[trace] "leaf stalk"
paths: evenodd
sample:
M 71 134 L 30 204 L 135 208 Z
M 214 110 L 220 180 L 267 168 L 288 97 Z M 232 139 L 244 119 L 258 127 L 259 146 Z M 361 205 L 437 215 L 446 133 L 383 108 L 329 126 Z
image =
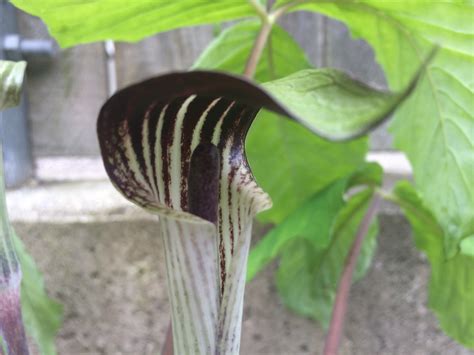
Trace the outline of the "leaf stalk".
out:
M 274 23 L 270 21 L 266 21 L 262 23 L 261 28 L 252 48 L 244 70 L 244 76 L 251 78 L 255 75 L 256 68 L 266 44 L 268 38 L 271 32 L 272 27 Z
M 353 274 L 362 246 L 364 238 L 368 231 L 372 220 L 377 212 L 381 200 L 380 196 L 376 193 L 368 210 L 357 231 L 356 237 L 346 258 L 345 264 L 338 288 L 329 329 L 326 337 L 323 355 L 337 355 L 343 330 L 345 314 L 347 309 L 348 299 L 353 278 Z

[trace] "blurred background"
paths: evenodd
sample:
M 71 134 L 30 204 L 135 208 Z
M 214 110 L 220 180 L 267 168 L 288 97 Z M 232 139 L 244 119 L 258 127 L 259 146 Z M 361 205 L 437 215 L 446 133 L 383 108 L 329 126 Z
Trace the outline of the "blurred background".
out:
M 40 20 L 14 9 L 4 0 L 0 0 L 0 59 L 28 61 L 26 88 L 21 106 L 4 112 L 5 166 L 8 188 L 7 198 L 10 216 L 16 230 L 43 272 L 49 294 L 64 304 L 65 320 L 57 340 L 59 354 L 155 354 L 159 352 L 168 325 L 169 315 L 162 248 L 156 220 L 128 203 L 110 185 L 101 162 L 95 128 L 99 108 L 116 89 L 164 72 L 188 69 L 221 28 L 206 26 L 176 30 L 154 36 L 135 44 L 106 42 L 79 46 L 60 51 Z M 342 350 L 343 354 L 471 354 L 441 332 L 433 315 L 426 307 L 426 288 L 429 269 L 425 260 L 412 244 L 408 224 L 397 210 L 386 205 L 381 215 L 381 233 L 376 258 L 367 276 L 353 287 Z M 314 322 L 291 313 L 281 304 L 273 282 L 271 266 L 247 286 L 244 314 L 242 354 L 314 354 L 321 351 L 325 332 Z M 343 24 L 316 14 L 299 12 L 285 16 L 281 23 L 304 49 L 313 65 L 336 67 L 369 84 L 385 87 L 383 72 L 375 62 L 372 50 L 365 42 L 353 39 Z M 402 155 L 390 150 L 390 137 L 384 125 L 371 136 L 372 152 L 368 158 L 384 165 L 388 183 L 395 177 L 410 177 L 410 167 Z M 266 228 L 258 224 L 255 228 L 255 240 Z

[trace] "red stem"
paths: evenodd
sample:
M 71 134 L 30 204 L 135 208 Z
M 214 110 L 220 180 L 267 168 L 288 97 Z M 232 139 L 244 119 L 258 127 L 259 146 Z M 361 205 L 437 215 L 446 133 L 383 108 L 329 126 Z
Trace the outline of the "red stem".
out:
M 170 320 L 166 336 L 164 345 L 162 351 L 162 355 L 173 355 L 174 351 L 173 346 L 172 326 L 172 325 Z
M 377 211 L 380 201 L 380 197 L 376 195 L 373 200 L 357 231 L 356 237 L 346 258 L 343 272 L 339 284 L 333 309 L 332 317 L 328 333 L 325 340 L 324 355 L 337 355 L 344 324 L 344 320 L 347 307 L 348 299 L 353 278 L 353 274 L 362 245 L 364 238 L 368 231 L 371 222 Z

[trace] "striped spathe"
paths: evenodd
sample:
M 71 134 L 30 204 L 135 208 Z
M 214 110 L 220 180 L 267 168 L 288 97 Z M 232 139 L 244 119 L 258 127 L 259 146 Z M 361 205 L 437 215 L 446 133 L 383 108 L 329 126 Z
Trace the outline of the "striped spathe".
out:
M 172 312 L 174 347 L 176 354 L 237 354 L 239 350 L 246 268 L 253 218 L 255 214 L 272 206 L 269 197 L 255 182 L 244 154 L 245 135 L 260 107 L 253 102 L 241 102 L 238 92 L 249 87 L 261 91 L 246 81 L 222 74 L 210 73 L 177 73 L 149 80 L 122 90 L 109 99 L 101 110 L 98 121 L 98 135 L 105 168 L 113 184 L 126 198 L 160 217 L 161 235 L 164 241 L 169 294 Z M 215 196 L 201 197 L 199 204 L 204 213 L 216 203 L 216 218 L 201 219 L 190 207 L 191 170 L 193 154 L 206 145 L 213 147 L 219 158 L 215 170 L 217 181 Z M 217 79 L 223 84 L 228 79 L 234 91 L 229 93 L 208 85 Z M 209 172 L 204 171 L 197 178 L 203 189 L 213 181 L 204 181 Z

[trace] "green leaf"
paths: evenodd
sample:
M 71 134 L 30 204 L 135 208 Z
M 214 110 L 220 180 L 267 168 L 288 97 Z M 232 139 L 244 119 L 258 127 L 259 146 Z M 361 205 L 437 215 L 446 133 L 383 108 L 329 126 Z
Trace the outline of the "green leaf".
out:
M 373 128 L 379 125 L 388 118 L 411 93 L 417 82 L 420 72 L 424 67 L 424 63 L 407 86 L 398 93 L 383 92 L 372 88 L 350 77 L 346 74 L 335 69 L 303 70 L 278 80 L 268 82 L 263 85 L 274 97 L 284 104 L 286 109 L 303 125 L 320 136 L 332 140 L 347 140 L 365 134 Z
M 296 209 L 282 222 L 275 228 L 274 228 L 253 248 L 249 258 L 248 265 L 247 279 L 250 280 L 269 262 L 274 258 L 281 253 L 288 243 L 295 239 L 305 239 L 312 244 L 313 248 L 318 249 L 323 249 L 327 247 L 330 242 L 333 225 L 336 218 L 340 211 L 345 205 L 343 198 L 344 193 L 350 188 L 362 185 L 380 185 L 382 181 L 383 172 L 381 167 L 375 163 L 366 163 L 349 177 L 336 180 L 328 186 L 316 193 Z M 315 235 L 315 226 L 317 226 L 318 233 Z
M 63 308 L 62 305 L 51 299 L 46 295 L 43 278 L 31 256 L 27 252 L 22 242 L 12 230 L 13 241 L 20 263 L 22 271 L 21 296 L 22 314 L 27 333 L 36 341 L 42 355 L 52 355 L 56 354 L 55 343 L 55 337 L 62 323 Z
M 215 23 L 255 15 L 255 11 L 249 2 L 229 0 L 209 1 L 182 0 L 178 1 L 161 0 L 147 1 L 113 0 L 94 0 L 88 1 L 66 0 L 12 0 L 13 4 L 24 11 L 40 18 L 46 23 L 52 36 L 54 36 L 62 47 L 70 47 L 78 44 L 111 39 L 119 41 L 137 41 L 151 35 L 181 27 Z
M 26 65 L 25 61 L 18 62 L 4 61 L 0 60 L 0 111 L 10 107 L 17 106 L 20 100 L 20 95 L 23 82 Z
M 331 231 L 335 219 L 341 209 L 344 205 L 343 196 L 347 186 L 347 179 L 341 179 L 336 181 L 310 198 L 307 202 L 303 204 L 292 213 L 285 220 L 263 237 L 261 241 L 253 248 L 249 258 L 247 276 L 248 280 L 252 279 L 265 265 L 282 252 L 289 242 L 293 241 L 295 238 L 307 240 L 311 246 L 311 250 L 318 249 L 323 249 L 327 247 L 330 241 L 331 235 Z
M 362 220 L 369 205 L 372 192 L 369 188 L 350 198 L 338 215 L 331 234 L 331 243 L 326 249 L 315 249 L 313 245 L 306 240 L 299 239 L 295 240 L 284 249 L 276 277 L 279 292 L 285 305 L 297 313 L 318 320 L 324 327 L 328 326 L 338 284 L 344 265 L 345 259 L 354 239 L 358 227 Z M 372 259 L 375 249 L 378 230 L 377 223 L 373 222 L 365 238 L 361 252 L 358 259 L 353 281 L 360 279 L 367 271 Z
M 284 220 L 290 212 L 297 208 L 312 195 L 334 181 L 348 175 L 359 167 L 363 163 L 365 155 L 368 149 L 368 142 L 366 138 L 360 138 L 350 142 L 338 143 L 326 141 L 312 133 L 297 123 L 267 112 L 263 112 L 258 115 L 251 128 L 246 143 L 246 150 L 250 166 L 259 184 L 271 196 L 273 203 L 273 208 L 257 216 L 260 221 L 278 223 Z
M 446 260 L 443 248 L 443 241 L 445 237 L 443 229 L 414 188 L 407 182 L 399 182 L 394 190 L 395 197 L 412 226 L 416 246 L 426 254 L 431 265 L 431 272 L 429 288 L 429 306 L 435 313 L 444 331 L 450 336 L 469 347 L 474 348 L 474 285 L 473 280 L 474 256 L 460 253 Z
M 273 229 L 253 248 L 249 257 L 247 279 L 252 279 L 271 259 L 282 255 L 277 275 L 277 284 L 284 303 L 298 313 L 319 320 L 324 326 L 329 322 L 333 302 L 347 253 L 352 245 L 355 235 L 369 205 L 373 192 L 372 188 L 366 188 L 351 196 L 347 202 L 343 200 L 344 193 L 354 187 L 379 185 L 383 172 L 379 165 L 371 163 L 363 166 L 356 172 L 347 177 L 336 181 L 312 197 L 304 204 L 298 208 L 281 223 Z M 375 247 L 375 238 L 377 234 L 377 225 L 373 223 L 364 242 L 354 276 L 355 281 L 362 277 L 370 265 Z
M 472 256 L 474 256 L 474 236 L 469 236 L 461 241 L 460 245 L 461 253 Z
M 405 86 L 428 50 L 435 44 L 440 44 L 442 48 L 433 62 L 428 65 L 426 73 L 421 79 L 416 91 L 397 113 L 392 128 L 395 146 L 405 152 L 413 166 L 416 186 L 440 223 L 444 231 L 445 247 L 448 256 L 452 256 L 459 250 L 459 242 L 474 233 L 474 129 L 473 91 L 474 79 L 472 72 L 474 61 L 473 41 L 474 37 L 474 8 L 471 2 L 436 2 L 414 1 L 382 2 L 373 0 L 359 3 L 347 2 L 338 3 L 316 2 L 306 3 L 295 8 L 320 12 L 345 22 L 355 36 L 365 38 L 375 50 L 377 59 L 384 69 L 391 88 L 397 90 Z M 279 7 L 287 1 L 279 1 Z
M 361 138 L 347 143 L 334 143 L 321 139 L 297 123 L 267 111 L 261 111 L 253 123 L 246 140 L 246 152 L 252 171 L 258 182 L 270 195 L 273 201 L 273 208 L 257 216 L 262 221 L 279 223 L 310 196 L 337 179 L 347 176 L 361 165 L 368 147 L 366 138 Z M 223 70 L 235 73 L 242 73 L 254 40 L 259 30 L 259 23 L 255 21 L 245 21 L 237 24 L 227 29 L 209 45 L 195 64 L 194 68 Z M 279 78 L 310 67 L 304 52 L 294 40 L 280 26 L 274 26 L 271 33 L 271 51 L 266 47 L 256 70 L 256 79 L 262 82 L 272 77 Z M 268 66 L 270 55 L 273 66 Z

